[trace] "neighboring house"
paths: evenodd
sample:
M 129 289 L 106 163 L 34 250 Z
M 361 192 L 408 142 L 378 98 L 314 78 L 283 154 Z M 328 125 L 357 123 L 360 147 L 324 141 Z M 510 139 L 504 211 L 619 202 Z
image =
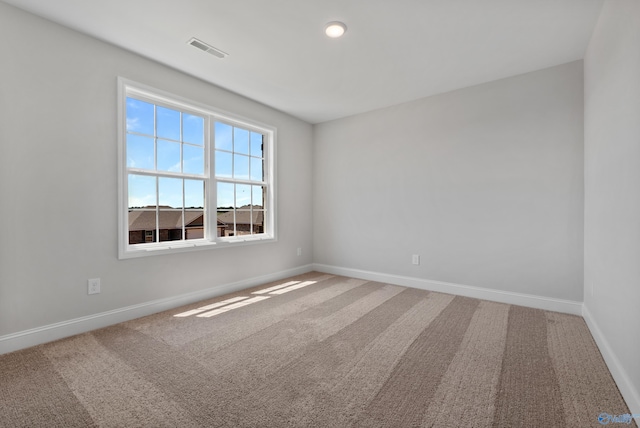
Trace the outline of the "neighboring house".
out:
M 156 234 L 159 228 L 159 241 L 182 240 L 182 210 L 166 206 L 161 206 L 158 215 L 158 228 L 156 228 L 156 211 L 154 206 L 148 206 L 143 208 L 129 210 L 129 244 L 135 244 L 149 242 L 156 242 Z M 198 239 L 204 237 L 204 232 L 203 211 L 200 209 L 185 209 L 185 239 Z M 218 219 L 217 224 L 217 236 L 233 236 L 233 218 L 230 225 Z M 260 223 L 260 232 L 253 233 L 262 233 L 262 223 Z M 227 233 L 227 228 L 231 228 L 231 234 Z M 262 222 L 262 216 L 259 221 Z
M 156 242 L 156 233 L 159 233 L 159 241 L 182 240 L 182 210 L 166 206 L 161 206 L 158 215 L 158 227 L 156 227 L 156 211 L 154 206 L 149 206 L 139 209 L 133 209 L 129 210 L 129 244 L 135 244 L 149 242 Z M 186 209 L 184 222 L 186 239 L 198 239 L 204 237 L 203 211 L 200 209 Z
M 218 214 L 218 223 L 223 222 L 227 226 L 223 233 L 217 236 L 234 236 L 254 234 L 259 234 L 264 232 L 264 211 L 262 206 L 256 205 L 246 205 L 234 210 L 223 212 Z M 235 230 L 233 228 L 235 222 Z

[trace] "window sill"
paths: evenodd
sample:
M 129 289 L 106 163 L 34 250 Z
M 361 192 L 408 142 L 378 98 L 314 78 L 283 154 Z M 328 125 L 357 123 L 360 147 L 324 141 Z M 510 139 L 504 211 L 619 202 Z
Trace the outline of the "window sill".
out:
M 220 238 L 216 241 L 202 240 L 194 240 L 185 242 L 181 241 L 168 241 L 164 243 L 140 244 L 121 249 L 119 253 L 119 259 L 125 259 L 168 254 L 176 254 L 186 252 L 224 248 L 232 246 L 254 245 L 263 243 L 276 242 L 275 237 L 268 235 L 241 238 Z

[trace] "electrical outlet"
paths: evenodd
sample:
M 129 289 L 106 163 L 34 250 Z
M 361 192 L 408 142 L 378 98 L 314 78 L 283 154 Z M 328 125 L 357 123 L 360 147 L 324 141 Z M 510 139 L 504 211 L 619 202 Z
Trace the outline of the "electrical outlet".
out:
M 88 293 L 89 295 L 93 294 L 97 294 L 101 292 L 101 287 L 100 278 L 91 278 L 93 279 L 88 279 L 87 283 L 88 285 Z
M 302 254 L 302 248 L 298 247 L 300 248 L 297 248 L 297 256 L 301 256 Z
M 416 254 L 412 255 L 412 264 L 415 265 L 419 265 L 420 263 L 420 256 Z

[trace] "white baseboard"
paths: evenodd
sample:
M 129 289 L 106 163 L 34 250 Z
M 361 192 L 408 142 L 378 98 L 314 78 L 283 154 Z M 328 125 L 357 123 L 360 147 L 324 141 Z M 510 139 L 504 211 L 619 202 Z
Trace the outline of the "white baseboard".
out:
M 630 410 L 631 414 L 640 415 L 640 394 L 627 374 L 606 338 L 593 318 L 585 303 L 583 306 L 583 317 L 611 373 L 618 387 Z M 601 411 L 607 411 L 605 408 Z M 636 421 L 640 421 L 638 418 Z
M 320 272 L 351 277 L 427 290 L 505 303 L 577 315 L 582 315 L 582 302 L 551 298 L 484 288 L 410 277 L 387 274 L 321 264 L 313 264 L 313 269 Z
M 0 336 L 0 355 L 33 346 L 49 342 L 74 335 L 101 328 L 177 307 L 241 290 L 273 281 L 305 273 L 312 271 L 312 265 L 310 264 L 291 269 L 218 286 L 199 291 L 147 302 L 96 314 L 56 323 L 2 336 Z

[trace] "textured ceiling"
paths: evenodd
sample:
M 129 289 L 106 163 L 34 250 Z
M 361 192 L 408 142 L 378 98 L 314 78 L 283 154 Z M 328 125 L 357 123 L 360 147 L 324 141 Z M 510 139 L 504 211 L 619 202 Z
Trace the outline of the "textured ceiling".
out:
M 311 123 L 317 123 L 564 63 L 582 59 L 601 7 L 601 0 L 220 0 L 2 0 L 7 3 L 160 62 L 288 113 Z M 228 53 L 227 59 L 218 59 L 187 44 L 191 37 L 196 37 Z M 324 23 L 340 19 L 349 26 L 345 37 L 335 40 L 324 36 Z

